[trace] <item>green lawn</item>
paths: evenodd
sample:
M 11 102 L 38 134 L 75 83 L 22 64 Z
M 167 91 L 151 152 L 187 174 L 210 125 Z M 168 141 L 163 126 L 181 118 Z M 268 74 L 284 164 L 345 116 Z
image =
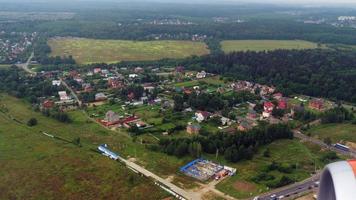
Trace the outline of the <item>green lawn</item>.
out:
M 118 40 L 102 40 L 96 39 L 74 38 L 59 38 L 54 39 L 50 39 L 48 43 L 52 51 L 51 56 L 67 56 L 72 55 L 77 62 L 82 64 L 91 63 L 101 63 L 99 62 L 112 63 L 122 61 L 135 61 L 156 60 L 166 58 L 181 58 L 188 57 L 192 55 L 202 55 L 210 53 L 207 47 L 203 42 L 181 41 L 166 40 L 162 41 L 140 41 Z
M 95 124 L 79 120 L 82 119 L 80 112 L 72 115 L 74 122 L 70 124 L 63 124 L 34 112 L 29 109 L 29 104 L 9 96 L 1 95 L 0 100 L 1 109 L 0 116 L 0 191 L 0 199 L 160 199 L 168 195 L 150 181 L 133 173 L 120 164 L 89 150 L 102 143 L 109 143 L 114 150 L 118 152 L 119 140 L 123 141 L 127 140 L 124 135 L 116 134 L 106 131 Z M 83 147 L 78 147 L 72 144 L 44 136 L 41 131 L 59 136 L 70 141 L 80 136 Z M 34 117 L 38 120 L 39 124 L 33 128 L 13 120 L 10 116 L 21 122 L 26 123 L 29 118 Z
M 330 137 L 333 143 L 339 142 L 342 140 L 351 142 L 356 143 L 356 125 L 350 124 L 324 124 L 326 125 L 322 125 L 316 126 L 311 128 L 307 133 L 309 133 L 313 136 L 322 139 L 329 137 Z
M 280 49 L 309 49 L 318 48 L 318 44 L 311 42 L 299 40 L 226 40 L 221 42 L 222 48 L 224 52 L 229 53 L 227 52 L 240 51 L 265 51 Z
M 224 85 L 224 81 L 222 80 L 220 80 L 220 76 L 213 76 L 215 77 L 210 77 L 202 79 L 189 81 L 175 83 L 174 86 L 177 87 L 191 87 L 198 86 L 202 84 L 208 85 L 219 86 Z

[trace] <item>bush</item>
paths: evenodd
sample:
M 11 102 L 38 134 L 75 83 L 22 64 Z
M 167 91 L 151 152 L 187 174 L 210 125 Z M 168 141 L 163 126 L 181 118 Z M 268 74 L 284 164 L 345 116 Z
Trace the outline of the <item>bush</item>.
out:
M 31 126 L 36 126 L 38 123 L 37 119 L 35 118 L 31 118 L 27 123 L 28 126 L 33 127 Z

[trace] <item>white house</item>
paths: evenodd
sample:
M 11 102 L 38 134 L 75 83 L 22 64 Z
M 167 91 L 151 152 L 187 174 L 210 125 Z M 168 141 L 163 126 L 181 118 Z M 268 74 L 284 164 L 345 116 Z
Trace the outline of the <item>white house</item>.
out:
M 206 72 L 204 71 L 200 71 L 202 72 L 198 72 L 196 75 L 196 78 L 199 79 L 205 78 L 206 76 Z
M 59 80 L 53 80 L 52 82 L 52 86 L 60 86 L 61 85 L 61 81 Z
M 135 78 L 139 76 L 136 74 L 129 74 L 129 78 Z
M 60 101 L 66 101 L 72 99 L 67 95 L 66 91 L 60 91 L 58 92 L 60 99 Z
M 195 113 L 195 117 L 196 119 L 199 123 L 202 122 L 207 119 L 211 116 L 211 113 L 204 111 L 198 111 Z

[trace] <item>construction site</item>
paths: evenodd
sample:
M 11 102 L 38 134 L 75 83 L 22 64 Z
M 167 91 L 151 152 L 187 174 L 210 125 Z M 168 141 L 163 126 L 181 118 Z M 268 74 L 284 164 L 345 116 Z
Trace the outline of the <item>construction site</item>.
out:
M 180 168 L 180 171 L 184 173 L 186 175 L 197 179 L 201 181 L 206 181 L 212 178 L 216 179 L 217 180 L 226 176 L 231 176 L 235 174 L 236 173 L 236 169 L 218 164 L 211 161 L 205 160 L 200 158 L 195 160 L 194 160 L 184 166 Z

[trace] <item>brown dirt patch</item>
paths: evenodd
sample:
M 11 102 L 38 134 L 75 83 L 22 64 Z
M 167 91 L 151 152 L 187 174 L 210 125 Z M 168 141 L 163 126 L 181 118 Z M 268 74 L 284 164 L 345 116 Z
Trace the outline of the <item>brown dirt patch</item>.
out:
M 237 181 L 234 183 L 234 187 L 236 190 L 248 192 L 252 192 L 256 190 L 256 186 L 254 184 L 244 181 Z

